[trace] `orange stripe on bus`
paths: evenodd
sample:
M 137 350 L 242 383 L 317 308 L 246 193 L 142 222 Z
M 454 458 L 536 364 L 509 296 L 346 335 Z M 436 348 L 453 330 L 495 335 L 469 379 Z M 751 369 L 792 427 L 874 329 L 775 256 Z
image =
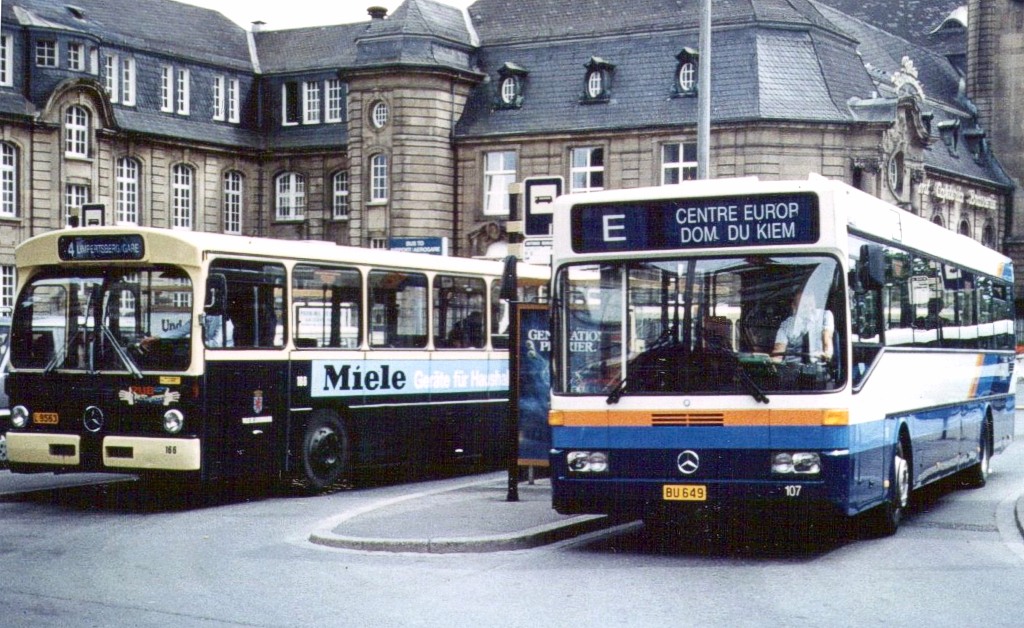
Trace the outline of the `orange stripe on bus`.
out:
M 549 423 L 553 426 L 582 427 L 645 427 L 656 426 L 679 427 L 753 426 L 784 425 L 797 426 L 848 425 L 848 411 L 833 409 L 784 409 L 776 410 L 756 409 L 752 410 L 657 410 L 630 411 L 608 410 L 553 410 L 549 415 Z

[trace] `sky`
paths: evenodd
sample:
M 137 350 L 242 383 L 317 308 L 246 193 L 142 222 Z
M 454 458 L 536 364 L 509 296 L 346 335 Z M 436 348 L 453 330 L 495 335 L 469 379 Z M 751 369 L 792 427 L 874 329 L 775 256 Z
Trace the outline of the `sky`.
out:
M 391 13 L 401 4 L 403 0 L 178 0 L 185 3 L 215 10 L 247 29 L 251 27 L 252 22 L 258 20 L 265 22 L 264 30 L 277 30 L 310 26 L 329 25 L 366 21 L 370 19 L 366 9 L 371 6 L 384 6 Z M 435 0 L 442 3 L 464 9 L 475 0 Z

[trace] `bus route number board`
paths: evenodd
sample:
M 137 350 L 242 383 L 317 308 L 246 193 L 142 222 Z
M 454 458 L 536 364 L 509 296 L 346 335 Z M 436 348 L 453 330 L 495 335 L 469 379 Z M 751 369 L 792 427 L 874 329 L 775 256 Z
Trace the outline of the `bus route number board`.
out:
M 704 485 L 663 485 L 663 501 L 707 501 L 707 487 Z

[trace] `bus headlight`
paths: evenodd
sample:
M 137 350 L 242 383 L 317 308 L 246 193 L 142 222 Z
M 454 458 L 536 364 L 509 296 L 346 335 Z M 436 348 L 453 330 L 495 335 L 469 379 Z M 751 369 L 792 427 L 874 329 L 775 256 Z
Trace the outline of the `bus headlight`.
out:
M 813 452 L 779 452 L 774 454 L 772 461 L 772 473 L 780 475 L 814 475 L 820 473 L 821 469 L 820 458 L 820 454 Z
M 11 410 L 11 423 L 14 428 L 22 428 L 27 425 L 30 414 L 26 406 L 18 405 Z
M 170 409 L 163 414 L 163 425 L 165 432 L 172 434 L 176 434 L 180 432 L 184 423 L 184 416 L 182 412 L 176 409 Z
M 606 452 L 596 451 L 592 452 L 584 451 L 572 451 L 567 453 L 567 462 L 569 471 L 573 473 L 603 473 L 608 471 L 608 455 Z

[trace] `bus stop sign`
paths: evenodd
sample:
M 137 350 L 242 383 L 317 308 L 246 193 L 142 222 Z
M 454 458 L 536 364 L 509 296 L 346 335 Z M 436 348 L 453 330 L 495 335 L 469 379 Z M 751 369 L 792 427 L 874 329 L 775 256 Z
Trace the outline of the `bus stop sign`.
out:
M 563 193 L 563 177 L 528 177 L 523 182 L 524 186 L 525 206 L 524 235 L 528 237 L 535 236 L 550 237 L 552 228 L 553 204 L 556 198 Z

